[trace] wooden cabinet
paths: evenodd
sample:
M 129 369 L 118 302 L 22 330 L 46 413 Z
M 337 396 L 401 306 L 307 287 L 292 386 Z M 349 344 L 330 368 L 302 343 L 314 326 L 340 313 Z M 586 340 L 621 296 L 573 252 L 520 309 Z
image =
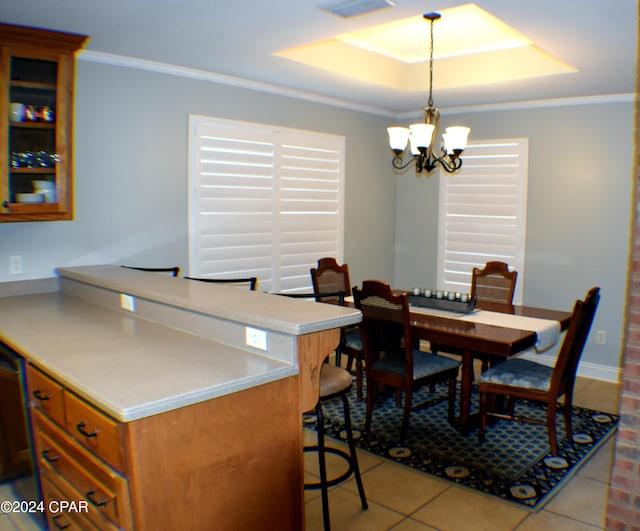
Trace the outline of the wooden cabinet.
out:
M 33 221 L 64 220 L 73 219 L 73 162 L 72 135 L 74 92 L 75 53 L 88 40 L 85 36 L 4 24 L 0 25 L 0 221 Z
M 277 528 L 283 531 L 298 531 L 304 528 L 301 438 L 298 379 L 291 377 L 129 422 L 120 422 L 103 412 L 88 399 L 72 391 L 48 374 L 29 363 L 26 373 L 38 470 L 45 500 L 67 500 L 86 510 L 47 514 L 50 528 L 115 530 L 202 529 L 240 530 Z
M 66 501 L 71 503 L 69 511 L 60 512 L 52 511 L 47 514 L 50 529 L 62 528 L 67 525 L 80 529 L 126 530 L 133 529 L 131 501 L 125 463 L 123 458 L 126 441 L 125 425 L 115 421 L 75 395 L 44 373 L 29 365 L 26 370 L 28 391 L 32 408 L 31 418 L 33 427 L 36 461 L 46 503 Z

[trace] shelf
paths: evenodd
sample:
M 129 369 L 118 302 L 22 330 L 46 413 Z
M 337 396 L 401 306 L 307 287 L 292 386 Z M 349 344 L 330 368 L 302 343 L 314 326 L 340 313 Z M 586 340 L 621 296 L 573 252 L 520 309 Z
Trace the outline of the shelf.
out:
M 52 213 L 56 213 L 60 212 L 60 205 L 57 203 L 7 203 L 6 208 L 8 208 L 12 214 L 27 214 L 36 213 L 41 214 Z
M 14 128 L 37 129 L 50 129 L 54 130 L 56 126 L 56 122 L 40 122 L 24 121 L 22 122 L 10 121 L 10 126 Z
M 43 174 L 56 174 L 56 167 L 36 167 L 32 168 L 28 167 L 23 167 L 13 168 L 13 166 L 10 170 L 11 175 L 12 174 L 40 175 Z
M 10 83 L 11 88 L 20 88 L 40 90 L 55 91 L 57 88 L 55 84 L 35 82 L 12 80 Z

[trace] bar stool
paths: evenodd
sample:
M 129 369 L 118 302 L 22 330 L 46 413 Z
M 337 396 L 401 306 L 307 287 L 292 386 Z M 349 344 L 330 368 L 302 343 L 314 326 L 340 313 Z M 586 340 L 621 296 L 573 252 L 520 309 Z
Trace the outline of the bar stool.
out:
M 319 482 L 303 484 L 306 490 L 321 490 L 324 527 L 325 531 L 330 531 L 330 520 L 328 502 L 328 488 L 336 485 L 344 481 L 353 475 L 356 482 L 363 510 L 369 509 L 360 473 L 355 445 L 352 432 L 348 394 L 352 384 L 352 379 L 349 372 L 339 367 L 325 363 L 322 367 L 320 374 L 320 383 L 319 400 L 315 408 L 317 419 L 317 445 L 304 447 L 303 452 L 318 452 L 320 478 Z M 326 446 L 324 438 L 324 421 L 321 403 L 336 397 L 342 398 L 345 423 L 345 430 L 347 438 L 349 453 L 340 449 Z M 327 478 L 326 461 L 326 452 L 339 456 L 347 462 L 348 468 L 343 474 L 331 479 Z

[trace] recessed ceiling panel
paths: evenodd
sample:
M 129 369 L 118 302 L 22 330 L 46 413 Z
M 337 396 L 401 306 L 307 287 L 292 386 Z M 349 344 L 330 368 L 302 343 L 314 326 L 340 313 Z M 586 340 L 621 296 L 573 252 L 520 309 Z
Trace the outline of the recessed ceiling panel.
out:
M 487 84 L 577 71 L 573 67 L 541 51 L 530 40 L 474 4 L 468 4 L 441 11 L 442 18 L 434 22 L 434 87 L 449 88 Z M 341 35 L 326 41 L 307 44 L 296 48 L 280 51 L 276 55 L 359 80 L 396 89 L 405 92 L 421 91 L 428 88 L 428 71 L 430 22 L 419 16 L 413 17 Z

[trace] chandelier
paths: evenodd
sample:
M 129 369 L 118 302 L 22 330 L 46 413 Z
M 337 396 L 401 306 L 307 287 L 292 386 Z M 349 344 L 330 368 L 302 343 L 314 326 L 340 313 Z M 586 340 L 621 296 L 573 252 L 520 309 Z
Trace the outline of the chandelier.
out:
M 468 135 L 470 131 L 469 127 L 457 126 L 447 127 L 443 136 L 444 145 L 440 149 L 439 157 L 434 151 L 433 142 L 438 133 L 440 118 L 440 113 L 433 105 L 432 91 L 433 79 L 433 23 L 441 17 L 440 13 L 433 12 L 422 15 L 431 24 L 429 70 L 429 93 L 427 105 L 424 109 L 425 123 L 418 123 L 405 127 L 396 126 L 387 128 L 390 147 L 395 154 L 392 163 L 393 167 L 398 170 L 406 169 L 411 163 L 415 163 L 416 173 L 424 172 L 429 173 L 439 165 L 447 172 L 451 173 L 459 169 L 463 165 L 460 156 L 466 146 Z M 405 163 L 402 156 L 409 147 L 411 158 Z

